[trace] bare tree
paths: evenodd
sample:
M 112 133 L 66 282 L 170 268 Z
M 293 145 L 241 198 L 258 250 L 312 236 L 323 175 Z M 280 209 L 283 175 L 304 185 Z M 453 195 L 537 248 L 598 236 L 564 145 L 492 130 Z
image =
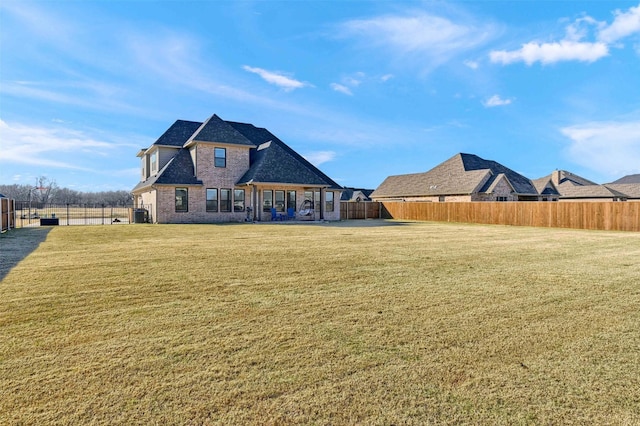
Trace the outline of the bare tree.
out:
M 36 181 L 36 186 L 34 189 L 34 200 L 41 203 L 48 203 L 58 188 L 55 180 L 51 180 L 44 176 L 39 176 Z

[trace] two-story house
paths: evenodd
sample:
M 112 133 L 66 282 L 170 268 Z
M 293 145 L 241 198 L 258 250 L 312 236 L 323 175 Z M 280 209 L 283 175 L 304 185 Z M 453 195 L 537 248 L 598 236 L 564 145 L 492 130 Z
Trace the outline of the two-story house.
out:
M 226 121 L 214 115 L 203 123 L 178 120 L 148 148 L 140 151 L 137 156 L 141 158 L 141 180 L 132 191 L 136 205 L 148 209 L 150 221 L 156 223 L 198 223 L 235 222 L 247 220 L 267 221 L 273 217 L 292 216 L 300 219 L 323 220 L 340 220 L 339 202 L 343 188 L 267 130 L 250 124 Z

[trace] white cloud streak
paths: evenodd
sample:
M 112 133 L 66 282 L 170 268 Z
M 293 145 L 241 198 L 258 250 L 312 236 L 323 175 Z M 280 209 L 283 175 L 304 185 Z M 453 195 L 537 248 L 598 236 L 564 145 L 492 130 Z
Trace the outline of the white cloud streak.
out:
M 341 93 L 351 96 L 353 95 L 352 91 L 346 86 L 341 84 L 335 83 L 331 83 L 330 87 L 335 91 Z
M 512 103 L 512 99 L 503 99 L 498 95 L 496 94 L 484 101 L 483 104 L 486 108 L 489 108 L 508 105 Z
M 614 12 L 615 17 L 612 23 L 599 22 L 588 16 L 577 19 L 565 28 L 566 33 L 563 40 L 550 42 L 541 42 L 533 41 L 522 44 L 520 49 L 512 50 L 496 50 L 490 52 L 489 57 L 492 62 L 506 65 L 518 62 L 523 62 L 529 66 L 539 61 L 543 65 L 566 61 L 594 62 L 609 55 L 611 45 L 635 33 L 640 33 L 640 5 L 632 8 L 625 12 L 618 10 Z M 593 41 L 584 41 L 592 30 L 595 30 L 596 34 Z
M 459 23 L 447 18 L 427 13 L 423 11 L 414 10 L 404 15 L 388 15 L 365 19 L 358 19 L 345 22 L 338 29 L 338 34 L 343 37 L 349 37 L 360 40 L 366 49 L 383 49 L 391 55 L 406 58 L 412 58 L 428 69 L 437 67 L 456 55 L 481 45 L 490 39 L 495 34 L 495 29 L 489 25 L 477 25 L 461 18 Z
M 309 84 L 294 79 L 281 72 L 269 71 L 264 69 L 245 65 L 242 67 L 245 71 L 256 74 L 269 83 L 277 86 L 286 91 L 290 91 L 308 86 Z
M 315 152 L 310 152 L 302 156 L 305 158 L 305 159 L 317 167 L 322 164 L 334 160 L 336 157 L 336 153 L 333 151 L 317 151 Z
M 605 121 L 603 122 L 591 122 L 579 125 L 571 126 L 560 129 L 561 133 L 572 141 L 568 149 L 571 160 L 592 170 L 605 173 L 612 177 L 621 177 L 627 174 L 640 173 L 640 121 Z
M 635 7 L 631 7 L 626 13 L 619 10 L 614 11 L 615 18 L 612 24 L 601 29 L 598 35 L 598 39 L 606 43 L 612 43 L 635 33 L 640 33 L 640 5 Z
M 51 167 L 84 171 L 93 171 L 91 167 L 83 167 L 77 160 L 82 157 L 78 153 L 87 153 L 91 156 L 103 157 L 116 148 L 117 144 L 97 140 L 79 131 L 62 128 L 54 128 L 34 127 L 17 124 L 11 125 L 0 119 L 0 138 L 2 142 L 2 150 L 0 150 L 0 161 L 6 161 L 15 164 L 20 164 Z M 67 161 L 73 155 L 74 162 Z
M 564 40 L 563 41 L 551 43 L 540 43 L 532 42 L 522 45 L 521 49 L 512 51 L 494 51 L 490 52 L 490 58 L 492 62 L 506 65 L 518 62 L 523 62 L 529 65 L 538 62 L 545 64 L 550 64 L 562 61 L 574 61 L 593 62 L 609 54 L 609 50 L 607 45 L 603 43 L 593 43 Z

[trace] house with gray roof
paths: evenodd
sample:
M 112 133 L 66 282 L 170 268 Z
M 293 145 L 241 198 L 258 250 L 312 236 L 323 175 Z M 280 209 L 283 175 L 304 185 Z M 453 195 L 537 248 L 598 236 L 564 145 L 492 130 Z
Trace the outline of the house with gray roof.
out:
M 136 205 L 148 209 L 150 221 L 157 223 L 205 223 L 264 220 L 295 217 L 316 220 L 340 220 L 339 202 L 343 188 L 265 128 L 259 128 L 247 123 L 225 121 L 215 114 L 203 122 L 177 120 L 149 147 L 139 151 L 137 155 L 141 160 L 141 180 L 132 190 Z
M 558 201 L 617 201 L 640 200 L 640 184 L 626 183 L 619 183 L 605 184 L 601 185 L 572 173 L 564 170 L 556 170 L 547 176 L 539 179 L 533 182 L 547 182 L 548 185 L 553 185 L 557 190 L 559 194 Z
M 371 198 L 376 201 L 389 201 L 394 200 L 413 201 L 450 202 L 491 201 L 549 201 L 557 199 L 558 193 L 553 185 L 543 184 L 536 186 L 533 181 L 495 161 L 487 160 L 472 154 L 460 153 L 424 173 L 390 176 L 371 194 Z

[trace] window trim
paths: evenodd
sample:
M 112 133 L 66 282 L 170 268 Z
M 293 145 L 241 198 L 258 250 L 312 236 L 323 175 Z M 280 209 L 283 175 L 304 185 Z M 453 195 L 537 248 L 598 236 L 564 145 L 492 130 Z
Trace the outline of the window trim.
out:
M 205 197 L 205 208 L 207 212 L 218 212 L 219 210 L 219 197 L 218 192 L 219 194 L 218 188 L 206 188 Z M 212 210 L 209 206 L 209 202 L 211 201 L 215 201 L 215 208 L 213 209 Z M 213 198 L 209 198 L 209 193 L 210 191 L 214 191 L 215 195 L 215 199 Z
M 175 212 L 178 213 L 184 213 L 188 212 L 188 187 L 175 187 L 174 193 L 175 207 Z M 182 200 L 181 204 L 184 204 L 184 208 L 179 208 L 178 203 L 178 191 L 184 191 L 184 196 L 180 196 L 181 202 Z
M 233 191 L 229 188 L 220 188 L 219 211 L 222 213 L 229 213 L 233 211 L 232 201 Z M 226 200 L 224 199 L 223 194 L 229 194 Z
M 214 167 L 219 168 L 226 168 L 226 148 L 218 147 L 214 147 Z M 222 153 L 224 155 L 220 156 L 219 157 L 218 153 Z
M 263 209 L 262 207 L 263 212 L 269 213 L 271 212 L 271 208 L 273 208 L 273 190 L 269 189 L 264 189 L 262 192 L 262 203 Z M 271 195 L 267 198 L 266 194 L 268 193 Z
M 233 211 L 236 212 L 244 212 L 246 209 L 246 198 L 245 189 L 241 189 L 235 188 L 233 192 Z M 241 209 L 238 209 L 236 203 L 239 201 L 243 202 L 242 203 Z M 237 195 L 240 191 L 242 194 L 240 200 L 237 197 Z

